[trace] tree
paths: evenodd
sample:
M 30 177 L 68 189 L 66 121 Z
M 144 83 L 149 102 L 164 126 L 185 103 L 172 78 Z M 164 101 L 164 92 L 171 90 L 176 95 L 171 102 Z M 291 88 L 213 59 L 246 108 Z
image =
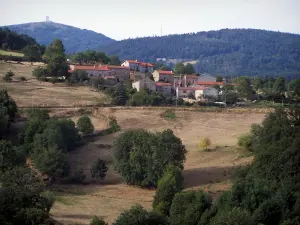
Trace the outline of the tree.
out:
M 172 225 L 180 225 L 184 224 L 193 225 L 197 225 L 202 215 L 206 210 L 210 208 L 212 204 L 212 200 L 210 196 L 206 193 L 201 190 L 197 191 L 188 191 L 177 193 L 173 199 L 170 211 L 170 221 Z
M 113 151 L 115 168 L 120 174 L 126 183 L 146 187 L 156 186 L 158 180 L 162 177 L 165 170 L 169 164 L 173 164 L 182 168 L 185 158 L 186 150 L 180 139 L 175 136 L 171 130 L 166 130 L 162 132 L 155 133 L 151 133 L 144 130 L 131 130 L 125 132 L 120 135 L 114 144 Z
M 0 140 L 0 172 L 5 172 L 5 171 L 13 168 L 17 163 L 17 151 L 15 147 L 11 145 L 12 144 L 4 140 Z
M 216 76 L 216 82 L 223 82 L 223 77 L 221 76 Z
M 68 174 L 68 169 L 67 154 L 61 150 L 58 149 L 54 146 L 50 146 L 49 148 L 39 149 L 35 149 L 33 155 L 32 153 L 32 158 L 36 169 L 37 169 L 41 172 L 53 178 L 59 178 L 64 176 Z
M 184 74 L 194 74 L 195 72 L 194 66 L 192 64 L 188 63 L 187 63 L 184 68 Z
M 7 72 L 3 78 L 4 81 L 7 82 L 11 82 L 12 80 L 12 76 L 13 78 L 14 74 L 12 71 L 8 71 L 10 72 Z
M 90 224 L 91 225 L 108 225 L 103 219 L 96 216 L 94 216 L 91 221 Z
M 38 79 L 43 78 L 47 76 L 47 69 L 42 67 L 38 67 L 36 68 L 32 71 L 32 75 L 36 77 Z
M 252 151 L 251 144 L 252 139 L 252 135 L 250 133 L 248 134 L 244 134 L 238 137 L 238 146 L 239 146 L 249 151 Z
M 211 140 L 208 138 L 206 137 L 202 139 L 201 140 L 198 147 L 201 149 L 203 149 L 207 150 L 210 145 L 211 147 Z
M 145 210 L 142 206 L 138 205 L 137 205 L 135 206 L 134 206 L 130 209 L 123 212 L 117 219 L 113 224 L 116 225 L 164 225 L 168 225 L 167 219 L 161 215 L 157 213 L 153 212 L 149 212 Z
M 286 91 L 286 88 L 285 81 L 284 77 L 280 77 L 276 78 L 276 79 L 273 87 L 274 91 L 281 95 Z
M 185 72 L 185 68 L 184 64 L 180 62 L 179 64 L 178 62 L 175 66 L 174 71 L 176 74 L 184 74 Z
M 118 105 L 125 105 L 127 100 L 128 100 L 128 97 L 126 93 L 126 90 L 123 84 L 118 84 L 115 89 L 115 91 L 113 99 L 113 104 Z
M 118 56 L 111 56 L 110 59 L 110 63 L 109 64 L 113 65 L 117 65 L 118 67 L 121 63 L 121 62 Z
M 252 83 L 253 83 L 253 88 L 256 92 L 257 91 L 262 88 L 263 88 L 263 79 L 262 81 L 261 77 L 255 77 Z
M 253 96 L 253 91 L 251 86 L 251 82 L 249 78 L 247 77 L 240 77 L 236 79 L 237 87 L 237 91 L 239 96 L 249 99 Z
M 9 117 L 7 111 L 8 110 L 4 107 L 0 107 L 0 140 L 2 136 L 2 135 L 6 134 L 9 127 L 10 122 L 9 121 Z
M 288 93 L 291 98 L 297 101 L 298 100 L 300 99 L 300 79 L 295 79 L 291 81 L 290 81 L 288 85 Z
M 15 102 L 8 94 L 7 90 L 5 89 L 0 89 L 0 108 L 5 108 L 6 111 L 9 119 L 9 122 L 13 121 L 16 115 L 18 110 L 17 106 Z
M 69 81 L 72 83 L 82 83 L 87 80 L 89 80 L 88 73 L 86 71 L 82 70 L 78 70 L 78 71 L 73 72 L 69 78 Z
M 254 225 L 254 224 L 251 220 L 251 216 L 249 212 L 243 209 L 235 207 L 232 210 L 225 212 L 218 218 L 212 223 L 215 225 Z
M 28 45 L 21 51 L 24 53 L 24 57 L 27 57 L 31 62 L 34 61 L 39 61 L 41 58 L 41 54 L 39 46 L 35 45 Z
M 183 190 L 183 181 L 182 172 L 181 168 L 180 168 L 176 166 L 171 165 L 167 167 L 165 172 L 163 176 L 158 180 L 158 187 L 152 204 L 153 208 L 153 210 L 167 216 L 169 215 L 169 211 L 175 194 Z
M 44 56 L 48 63 L 46 69 L 47 67 L 47 73 L 51 76 L 61 77 L 62 76 L 67 76 L 69 67 L 66 60 L 65 51 L 62 41 L 58 39 L 56 39 L 47 47 Z
M 85 115 L 85 116 L 80 117 L 78 121 L 77 122 L 77 129 L 83 133 L 84 135 L 91 134 L 93 133 L 94 129 L 94 127 L 89 117 Z
M 222 101 L 226 103 L 227 104 L 235 104 L 233 103 L 237 102 L 238 98 L 238 94 L 236 92 L 232 91 L 227 91 L 229 92 L 223 92 L 222 97 Z
M 91 174 L 91 177 L 94 178 L 103 180 L 105 178 L 107 170 L 108 170 L 108 167 L 107 167 L 105 162 L 99 158 L 95 161 L 94 161 L 90 170 Z

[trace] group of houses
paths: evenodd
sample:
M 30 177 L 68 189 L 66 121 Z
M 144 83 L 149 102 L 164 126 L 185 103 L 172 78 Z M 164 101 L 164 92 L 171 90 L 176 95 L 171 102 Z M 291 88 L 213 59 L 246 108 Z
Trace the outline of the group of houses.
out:
M 208 75 L 202 75 L 198 76 L 194 75 L 180 75 L 176 74 L 172 71 L 154 70 L 154 66 L 150 63 L 144 62 L 140 62 L 137 60 L 125 60 L 120 66 L 108 65 L 103 65 L 101 64 L 97 66 L 87 65 L 86 66 L 80 65 L 70 65 L 70 73 L 80 70 L 86 71 L 89 77 L 101 76 L 105 79 L 113 79 L 117 82 L 123 82 L 127 80 L 132 80 L 132 87 L 139 91 L 144 89 L 148 89 L 154 92 L 160 92 L 168 96 L 175 96 L 179 98 L 185 98 L 192 95 L 197 99 L 202 99 L 206 97 L 218 97 L 218 91 L 212 86 L 217 85 L 223 86 L 223 82 L 217 82 L 215 77 Z M 152 73 L 153 79 L 149 78 L 149 73 Z

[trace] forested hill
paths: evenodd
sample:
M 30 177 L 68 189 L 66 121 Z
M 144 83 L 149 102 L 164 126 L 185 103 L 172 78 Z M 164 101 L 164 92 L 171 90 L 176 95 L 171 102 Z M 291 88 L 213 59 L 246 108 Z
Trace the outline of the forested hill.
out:
M 35 39 L 27 35 L 21 34 L 19 34 L 6 28 L 0 28 L 0 48 L 4 49 L 17 50 L 22 50 L 25 46 L 30 45 L 38 45 L 38 44 Z
M 205 72 L 218 75 L 283 75 L 300 73 L 300 35 L 285 33 L 251 29 L 225 29 L 217 31 L 201 32 L 188 34 L 164 36 L 162 37 L 149 37 L 125 40 L 116 42 L 98 49 L 106 52 L 111 55 L 119 55 L 121 59 L 137 59 L 141 60 L 154 61 L 158 58 L 181 59 L 190 59 L 199 60 L 195 67 L 198 72 Z
M 81 51 L 84 51 L 88 49 L 94 49 L 102 45 L 106 45 L 114 42 L 114 40 L 102 34 L 92 31 L 52 22 L 39 22 L 35 23 L 29 23 L 16 25 L 6 26 L 10 29 L 17 32 L 17 33 L 26 34 L 36 39 L 40 44 L 44 45 L 48 45 L 55 39 L 61 39 L 64 45 L 67 52 L 70 53 Z

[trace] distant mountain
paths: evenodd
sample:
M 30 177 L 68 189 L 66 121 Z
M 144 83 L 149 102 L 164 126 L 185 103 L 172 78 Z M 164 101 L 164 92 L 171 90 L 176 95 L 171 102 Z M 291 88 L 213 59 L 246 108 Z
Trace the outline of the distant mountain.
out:
M 84 51 L 88 49 L 94 49 L 102 45 L 107 45 L 116 41 L 104 35 L 90 30 L 82 29 L 62 24 L 51 22 L 37 22 L 35 23 L 30 23 L 15 25 L 5 26 L 7 27 L 15 32 L 28 35 L 36 39 L 38 43 L 42 45 L 46 45 L 50 44 L 53 40 L 58 38 L 62 40 L 65 47 L 67 53 L 71 53 L 80 51 Z
M 98 50 L 104 51 L 110 55 L 119 55 L 121 59 L 135 59 L 155 62 L 157 58 L 197 60 L 195 67 L 198 72 L 204 72 L 216 75 L 289 75 L 300 74 L 300 35 L 262 30 L 248 29 L 225 29 L 217 31 L 213 31 L 158 37 L 149 37 L 124 40 L 112 43 L 106 46 L 99 47 Z

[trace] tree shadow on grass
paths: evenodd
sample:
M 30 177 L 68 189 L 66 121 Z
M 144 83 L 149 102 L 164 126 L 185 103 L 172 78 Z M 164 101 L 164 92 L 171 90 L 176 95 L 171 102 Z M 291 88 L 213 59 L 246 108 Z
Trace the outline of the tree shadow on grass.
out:
M 234 175 L 236 170 L 242 166 L 227 166 L 225 167 L 210 167 L 198 168 L 188 169 L 183 171 L 184 181 L 184 186 L 185 188 L 189 188 L 201 186 L 214 183 L 218 183 L 229 180 Z

